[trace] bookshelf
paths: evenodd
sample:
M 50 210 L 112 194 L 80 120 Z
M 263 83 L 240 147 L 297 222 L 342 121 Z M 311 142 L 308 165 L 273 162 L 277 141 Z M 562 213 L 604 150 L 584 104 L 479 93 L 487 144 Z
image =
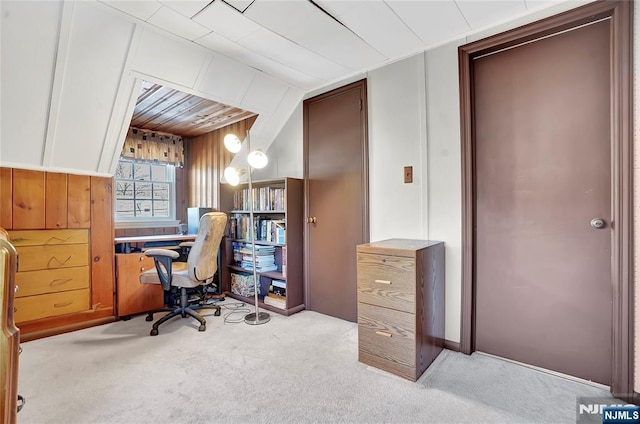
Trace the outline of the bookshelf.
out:
M 254 220 L 256 224 L 256 247 L 257 273 L 259 280 L 259 307 L 284 315 L 290 315 L 304 309 L 302 265 L 303 259 L 303 180 L 293 178 L 284 178 L 275 180 L 253 182 L 254 196 Z M 253 280 L 251 245 L 248 233 L 249 219 L 247 183 L 233 187 L 227 184 L 221 184 L 220 207 L 228 214 L 229 222 L 223 242 L 221 276 L 223 289 L 229 297 L 254 305 Z M 277 296 L 283 292 L 286 296 Z

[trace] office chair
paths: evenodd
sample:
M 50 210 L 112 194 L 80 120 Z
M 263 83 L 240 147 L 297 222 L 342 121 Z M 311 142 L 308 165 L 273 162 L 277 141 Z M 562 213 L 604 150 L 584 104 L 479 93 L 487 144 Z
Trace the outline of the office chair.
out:
M 211 212 L 203 215 L 200 220 L 198 232 L 189 252 L 186 262 L 176 262 L 180 254 L 174 250 L 160 249 L 150 249 L 145 251 L 145 255 L 154 258 L 155 268 L 144 272 L 140 275 L 139 282 L 145 284 L 161 284 L 165 293 L 165 300 L 173 298 L 172 294 L 180 293 L 179 301 L 170 300 L 165 302 L 170 306 L 149 313 L 146 321 L 152 321 L 154 312 L 168 311 L 169 313 L 160 318 L 153 324 L 150 336 L 157 336 L 159 325 L 178 315 L 185 319 L 189 315 L 200 322 L 199 331 L 206 331 L 206 320 L 195 311 L 202 309 L 215 309 L 215 316 L 220 316 L 220 307 L 213 304 L 205 304 L 201 302 L 197 304 L 190 303 L 188 290 L 212 283 L 218 267 L 218 252 L 227 221 L 227 215 L 222 212 Z

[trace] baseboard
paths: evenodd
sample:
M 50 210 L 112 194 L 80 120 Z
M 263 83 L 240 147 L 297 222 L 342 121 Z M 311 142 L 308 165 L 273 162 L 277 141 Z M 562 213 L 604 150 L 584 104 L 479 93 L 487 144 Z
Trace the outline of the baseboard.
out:
M 460 343 L 445 339 L 444 342 L 444 348 L 450 350 L 458 352 L 460 352 Z

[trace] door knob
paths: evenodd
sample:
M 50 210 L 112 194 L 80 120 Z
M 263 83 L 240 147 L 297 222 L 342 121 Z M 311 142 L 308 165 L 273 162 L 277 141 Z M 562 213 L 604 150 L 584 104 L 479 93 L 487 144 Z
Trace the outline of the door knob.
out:
M 590 221 L 590 225 L 595 229 L 600 229 L 605 227 L 605 222 L 603 219 L 599 218 L 595 218 Z
M 308 223 L 315 223 L 317 222 L 317 218 L 315 216 L 313 217 L 308 217 Z

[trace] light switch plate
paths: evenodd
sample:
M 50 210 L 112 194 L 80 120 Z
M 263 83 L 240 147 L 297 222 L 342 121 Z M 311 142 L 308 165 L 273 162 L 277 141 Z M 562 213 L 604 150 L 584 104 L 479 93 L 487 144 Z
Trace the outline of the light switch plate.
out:
M 413 177 L 412 166 L 405 166 L 404 169 L 404 183 L 412 183 L 413 181 Z

